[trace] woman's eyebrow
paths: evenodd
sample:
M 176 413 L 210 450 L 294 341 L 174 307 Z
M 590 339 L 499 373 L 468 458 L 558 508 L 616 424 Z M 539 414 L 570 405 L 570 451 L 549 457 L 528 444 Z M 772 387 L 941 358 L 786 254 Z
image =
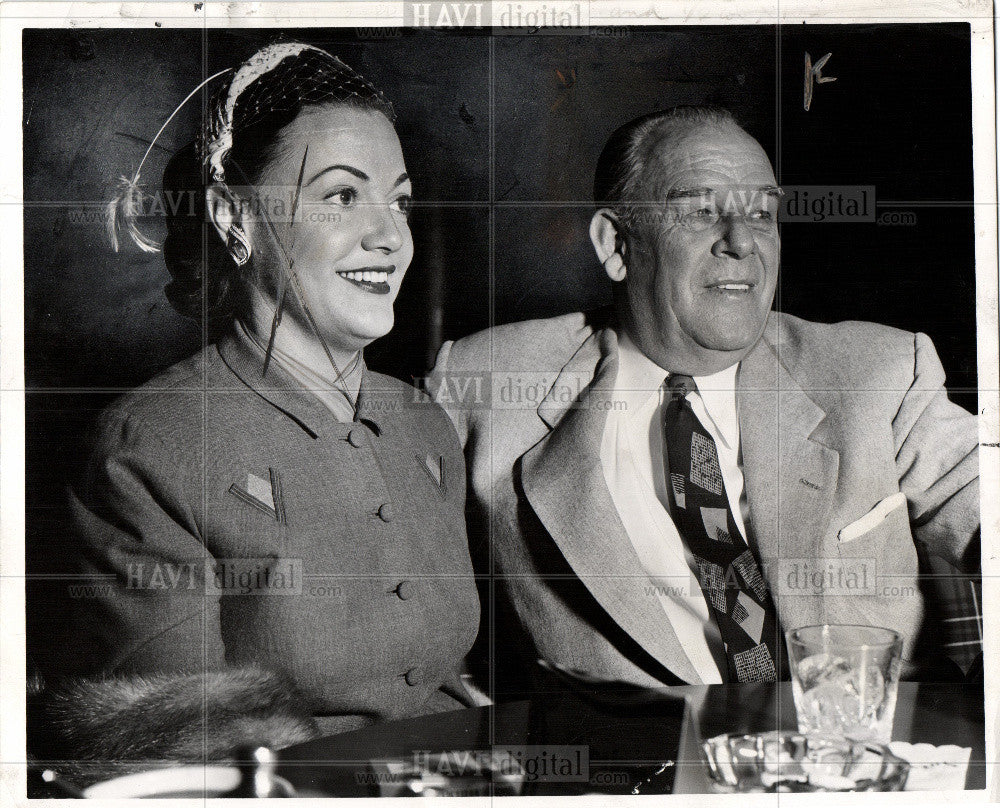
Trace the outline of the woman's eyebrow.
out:
M 404 172 L 398 177 L 393 186 L 393 188 L 397 187 L 405 182 L 409 180 L 408 174 Z
M 368 175 L 359 169 L 343 164 L 334 164 L 323 169 L 316 173 L 306 184 L 306 186 L 310 185 L 321 176 L 333 170 L 342 170 L 352 174 L 365 182 L 370 179 Z

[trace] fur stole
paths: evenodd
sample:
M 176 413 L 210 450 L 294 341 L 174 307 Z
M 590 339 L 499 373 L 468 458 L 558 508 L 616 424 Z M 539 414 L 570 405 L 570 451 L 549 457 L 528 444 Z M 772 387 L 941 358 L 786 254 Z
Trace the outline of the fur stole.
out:
M 50 766 L 81 786 L 123 774 L 164 765 L 226 760 L 242 747 L 265 745 L 277 749 L 314 738 L 319 734 L 307 704 L 286 675 L 253 667 L 199 673 L 76 679 L 45 683 L 35 679 L 28 688 L 28 757 L 35 765 Z

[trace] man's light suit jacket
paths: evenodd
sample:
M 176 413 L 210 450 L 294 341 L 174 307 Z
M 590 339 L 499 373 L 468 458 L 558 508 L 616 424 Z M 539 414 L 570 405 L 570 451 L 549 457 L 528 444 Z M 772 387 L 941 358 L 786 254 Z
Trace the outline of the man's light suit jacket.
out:
M 882 625 L 898 630 L 904 637 L 904 674 L 913 658 L 924 613 L 915 540 L 963 569 L 979 569 L 979 502 L 976 417 L 947 399 L 943 370 L 929 337 L 868 323 L 819 324 L 771 312 L 763 336 L 739 367 L 737 397 L 749 527 L 784 629 L 825 622 Z M 699 682 L 627 536 L 606 484 L 599 454 L 618 369 L 617 333 L 610 314 L 579 314 L 499 326 L 443 346 L 428 387 L 451 415 L 465 448 L 470 482 L 470 536 L 494 576 L 498 626 L 507 618 L 531 640 L 495 648 L 499 657 L 522 651 L 598 677 L 654 685 Z

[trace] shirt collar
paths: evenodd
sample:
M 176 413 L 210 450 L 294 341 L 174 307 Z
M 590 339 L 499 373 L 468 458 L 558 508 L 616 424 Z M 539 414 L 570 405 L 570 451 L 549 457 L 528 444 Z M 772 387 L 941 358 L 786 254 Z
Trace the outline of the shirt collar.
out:
M 616 398 L 625 403 L 624 411 L 631 417 L 636 417 L 653 396 L 657 396 L 657 403 L 667 372 L 651 360 L 640 350 L 623 329 L 618 334 L 619 366 L 615 389 Z
M 637 414 L 653 395 L 658 396 L 669 373 L 644 354 L 623 329 L 619 334 L 619 371 L 615 394 L 626 403 L 625 411 L 633 415 Z M 729 448 L 736 448 L 739 441 L 739 430 L 736 400 L 736 386 L 739 362 L 714 374 L 693 377 L 706 411 Z
M 711 375 L 694 377 L 697 388 L 709 417 L 713 421 L 720 436 L 730 449 L 737 449 L 739 440 L 739 430 L 736 389 L 739 363 Z
M 310 367 L 298 361 L 273 345 L 271 355 L 271 363 L 278 365 L 294 380 L 301 386 L 317 397 L 331 412 L 338 421 L 345 422 L 354 420 L 357 407 L 357 401 L 365 368 L 363 354 L 359 354 L 349 366 L 337 385 L 332 382 L 332 366 L 328 377 L 317 373 Z M 237 320 L 235 328 L 245 340 L 253 345 L 262 364 L 266 353 L 266 347 L 242 321 Z
M 266 378 L 262 376 L 264 351 L 250 340 L 235 323 L 217 343 L 218 352 L 225 363 L 240 380 L 261 397 L 290 417 L 315 438 L 325 429 L 338 431 L 350 425 L 333 420 L 328 408 L 315 396 L 307 391 L 299 382 L 292 378 L 282 365 L 273 362 L 269 365 Z M 372 399 L 379 397 L 377 392 L 367 390 L 370 372 L 363 365 L 358 400 L 358 420 L 371 421 L 378 428 L 375 416 L 378 412 L 378 406 L 372 406 Z

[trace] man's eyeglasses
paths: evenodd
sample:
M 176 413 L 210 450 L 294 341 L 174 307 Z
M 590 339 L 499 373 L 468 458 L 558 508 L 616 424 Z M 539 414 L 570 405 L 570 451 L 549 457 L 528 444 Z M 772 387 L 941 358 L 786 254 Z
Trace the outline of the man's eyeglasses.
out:
M 735 211 L 723 211 L 715 207 L 703 207 L 686 212 L 668 209 L 667 214 L 669 223 L 696 232 L 703 232 L 716 227 L 719 223 L 732 218 L 740 218 L 752 230 L 762 232 L 769 232 L 775 229 L 777 221 L 777 210 L 757 209 L 743 213 Z
M 783 193 L 780 188 L 773 186 L 723 194 L 706 189 L 675 189 L 666 196 L 666 224 L 697 232 L 707 231 L 734 217 L 738 217 L 752 230 L 765 233 L 773 231 L 777 223 L 779 200 Z

